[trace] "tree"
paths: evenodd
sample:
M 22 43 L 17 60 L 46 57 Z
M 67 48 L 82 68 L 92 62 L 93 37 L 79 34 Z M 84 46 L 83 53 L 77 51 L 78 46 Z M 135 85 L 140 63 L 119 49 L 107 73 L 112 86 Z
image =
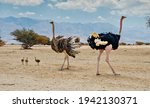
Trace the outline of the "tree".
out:
M 18 29 L 12 32 L 11 31 L 11 35 L 15 37 L 15 41 L 16 40 L 23 43 L 22 46 L 24 49 L 28 49 L 32 47 L 32 46 L 36 44 L 36 38 L 35 37 L 39 34 L 36 34 L 33 30 L 29 30 L 28 28 L 28 30 L 24 28 L 21 30 Z
M 43 36 L 39 35 L 32 30 L 26 29 L 24 28 L 21 30 L 18 29 L 12 32 L 11 31 L 11 35 L 15 37 L 15 41 L 16 40 L 20 42 L 22 42 L 22 46 L 24 49 L 28 49 L 32 47 L 33 45 L 40 44 L 44 44 L 44 45 L 49 43 L 50 41 L 48 40 L 50 39 L 45 36 Z
M 50 39 L 48 37 L 41 35 L 40 36 L 36 36 L 36 44 L 49 45 L 50 45 Z

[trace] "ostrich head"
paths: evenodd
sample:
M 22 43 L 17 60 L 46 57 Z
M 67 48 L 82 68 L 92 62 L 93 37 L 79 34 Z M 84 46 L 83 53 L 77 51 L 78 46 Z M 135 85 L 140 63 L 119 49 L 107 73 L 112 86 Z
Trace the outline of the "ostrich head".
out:
M 49 22 L 52 24 L 54 24 L 54 21 Z
M 92 32 L 91 35 L 91 37 L 98 38 L 99 36 L 96 32 Z
M 126 17 L 127 16 L 122 16 L 121 19 L 125 19 Z

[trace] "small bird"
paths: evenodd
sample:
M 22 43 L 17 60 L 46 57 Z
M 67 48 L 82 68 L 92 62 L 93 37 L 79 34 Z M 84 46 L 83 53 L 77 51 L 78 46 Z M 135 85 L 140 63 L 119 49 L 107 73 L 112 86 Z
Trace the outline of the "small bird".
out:
M 23 66 L 24 64 L 24 56 L 21 60 L 22 64 Z
M 37 63 L 38 66 L 40 62 L 40 61 L 38 58 L 37 60 L 35 56 L 35 60 Z
M 28 62 L 28 56 L 25 60 L 26 65 L 28 65 L 29 60 Z

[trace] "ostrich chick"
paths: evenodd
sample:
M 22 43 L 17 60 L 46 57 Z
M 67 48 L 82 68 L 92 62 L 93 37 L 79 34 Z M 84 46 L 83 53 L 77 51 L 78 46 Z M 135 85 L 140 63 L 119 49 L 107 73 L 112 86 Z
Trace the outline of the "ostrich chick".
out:
M 35 60 L 37 63 L 38 66 L 40 62 L 40 61 L 38 58 L 37 60 L 35 56 Z
M 29 60 L 28 62 L 28 56 L 25 60 L 26 65 L 28 65 Z
M 21 60 L 22 64 L 23 66 L 24 64 L 24 56 Z

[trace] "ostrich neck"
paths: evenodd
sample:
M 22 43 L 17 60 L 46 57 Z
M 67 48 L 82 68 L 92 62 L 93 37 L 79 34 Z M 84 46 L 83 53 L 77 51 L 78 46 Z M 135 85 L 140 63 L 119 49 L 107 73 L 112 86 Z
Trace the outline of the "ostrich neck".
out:
M 120 19 L 120 24 L 119 35 L 121 35 L 122 30 L 123 18 Z
M 57 48 L 57 44 L 56 46 L 57 42 L 57 41 L 55 37 L 55 32 L 54 23 L 52 23 L 52 31 L 53 33 L 52 44 L 51 46 L 53 50 L 56 50 Z

